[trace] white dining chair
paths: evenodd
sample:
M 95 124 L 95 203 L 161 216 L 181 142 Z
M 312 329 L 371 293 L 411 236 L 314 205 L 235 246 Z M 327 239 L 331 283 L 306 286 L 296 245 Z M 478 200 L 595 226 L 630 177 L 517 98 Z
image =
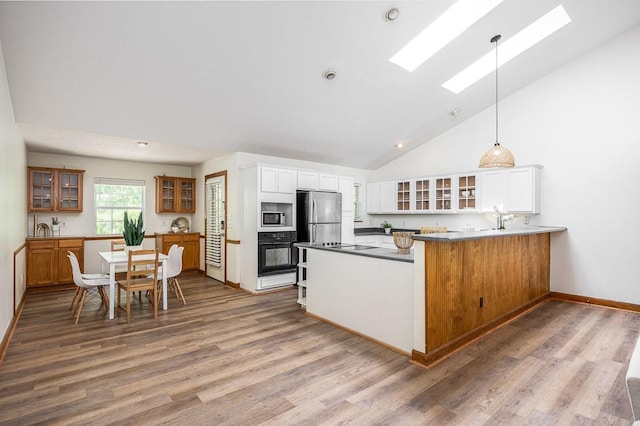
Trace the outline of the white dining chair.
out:
M 86 273 L 80 273 L 83 280 L 109 279 L 109 275 L 102 273 L 94 273 L 90 274 Z M 73 309 L 74 305 L 81 293 L 82 289 L 81 287 L 76 286 L 76 291 L 70 307 L 70 309 Z M 68 256 L 74 259 L 75 263 L 79 265 L 79 262 L 74 252 L 68 250 Z M 73 268 L 73 262 L 71 262 L 72 266 Z
M 75 324 L 77 325 L 84 305 L 87 300 L 86 297 L 89 292 L 91 297 L 96 295 L 100 296 L 107 312 L 109 309 L 109 299 L 105 287 L 109 287 L 109 278 L 85 279 L 80 271 L 79 263 L 76 257 L 72 252 L 68 256 L 72 269 L 73 279 L 77 289 L 71 306 L 72 312 L 72 317 L 76 316 Z
M 186 302 L 177 277 L 182 272 L 182 259 L 184 248 L 175 244 L 170 247 L 168 254 L 167 266 L 166 270 L 163 268 L 159 269 L 158 278 L 160 284 L 164 274 L 166 274 L 167 280 L 167 291 L 171 288 L 174 292 L 179 300 L 181 299 L 186 306 Z M 160 296 L 162 293 L 162 288 L 160 285 Z

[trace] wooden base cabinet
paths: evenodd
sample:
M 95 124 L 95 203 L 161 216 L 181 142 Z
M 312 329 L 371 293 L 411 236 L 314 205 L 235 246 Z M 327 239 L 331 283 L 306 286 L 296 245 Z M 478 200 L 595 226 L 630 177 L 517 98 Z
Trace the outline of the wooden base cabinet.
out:
M 44 238 L 42 239 L 31 239 L 27 241 L 27 276 L 26 287 L 33 287 L 73 283 L 73 277 L 70 263 L 66 253 L 70 251 L 75 254 L 79 261 L 81 268 L 83 264 L 84 238 Z
M 156 249 L 161 251 L 162 253 L 167 254 L 171 246 L 175 244 L 184 247 L 183 258 L 183 262 L 182 271 L 188 271 L 199 270 L 200 256 L 200 237 L 199 233 L 155 233 L 156 243 Z
M 499 237 L 453 242 L 425 242 L 425 351 L 414 351 L 413 360 L 429 365 L 544 299 L 549 294 L 550 258 L 550 233 Z

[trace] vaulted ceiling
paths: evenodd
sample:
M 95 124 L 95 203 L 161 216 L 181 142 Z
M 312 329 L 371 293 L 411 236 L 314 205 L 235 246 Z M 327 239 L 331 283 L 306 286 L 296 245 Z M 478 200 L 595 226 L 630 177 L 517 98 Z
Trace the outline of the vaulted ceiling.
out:
M 453 4 L 453 0 L 426 1 L 395 1 L 77 2 L 0 2 L 0 39 L 16 119 L 30 151 L 191 165 L 237 150 L 361 168 L 375 168 L 421 144 L 493 104 L 495 79 L 490 75 L 456 96 L 440 85 L 495 46 L 488 40 L 497 33 L 505 40 L 558 5 L 560 0 L 506 0 L 411 74 L 387 60 Z M 562 3 L 573 22 L 500 68 L 500 98 L 513 93 L 640 22 L 640 0 L 566 0 Z M 401 11 L 394 22 L 383 19 L 384 12 L 393 4 Z M 323 79 L 322 73 L 330 67 L 338 73 L 334 80 Z M 144 149 L 135 144 L 139 139 L 150 142 Z M 393 146 L 399 141 L 406 145 L 401 151 Z

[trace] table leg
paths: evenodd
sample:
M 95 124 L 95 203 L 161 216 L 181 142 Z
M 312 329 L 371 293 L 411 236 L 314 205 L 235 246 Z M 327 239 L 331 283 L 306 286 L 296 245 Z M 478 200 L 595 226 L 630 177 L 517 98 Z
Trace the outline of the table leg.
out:
M 167 271 L 167 261 L 166 259 L 162 261 L 163 275 L 162 281 L 163 291 L 163 310 L 167 310 L 168 306 L 167 297 L 167 274 L 163 272 Z
M 110 263 L 109 268 L 109 290 L 110 294 L 109 295 L 110 299 L 109 308 L 109 319 L 114 319 L 115 315 L 116 299 L 115 272 L 116 266 L 114 263 Z

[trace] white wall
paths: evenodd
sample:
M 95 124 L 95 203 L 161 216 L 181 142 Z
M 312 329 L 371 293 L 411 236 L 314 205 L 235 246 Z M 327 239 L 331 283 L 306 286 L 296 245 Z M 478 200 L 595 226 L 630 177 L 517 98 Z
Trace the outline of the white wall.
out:
M 553 291 L 640 304 L 636 266 L 640 255 L 637 214 L 640 209 L 639 171 L 640 153 L 640 57 L 637 53 L 640 42 L 640 25 L 625 33 L 500 102 L 500 142 L 514 152 L 517 165 L 542 164 L 542 214 L 532 217 L 532 224 L 568 226 L 568 233 L 552 235 L 552 256 L 551 287 Z M 494 141 L 494 108 L 492 107 L 376 171 L 376 179 L 474 170 L 481 155 Z
M 143 163 L 72 156 L 37 153 L 30 152 L 28 156 L 28 166 L 51 167 L 85 170 L 83 181 L 83 211 L 79 213 L 65 213 L 57 212 L 49 214 L 38 213 L 38 222 L 50 223 L 52 216 L 57 216 L 66 226 L 61 228 L 61 236 L 69 236 L 78 235 L 87 237 L 96 236 L 95 226 L 94 177 L 105 178 L 134 179 L 145 181 L 145 208 L 144 221 L 145 235 L 151 236 L 156 232 L 167 232 L 170 228 L 171 221 L 179 216 L 184 216 L 189 219 L 193 232 L 198 230 L 192 223 L 191 215 L 172 213 L 155 213 L 155 206 L 156 201 L 154 176 L 161 175 L 185 177 L 191 177 L 191 167 L 149 163 Z M 101 265 L 97 252 L 110 250 L 110 242 L 105 240 L 85 241 L 84 270 L 88 272 L 100 271 Z M 153 239 L 145 238 L 144 248 L 153 248 L 155 243 Z M 33 214 L 29 214 L 29 221 L 26 232 L 32 233 L 33 225 Z M 19 205 L 25 205 L 26 197 Z M 197 209 L 201 206 L 196 205 Z
M 0 213 L 3 223 L 0 229 L 0 341 L 4 337 L 13 317 L 14 284 L 13 263 L 14 253 L 24 242 L 27 217 L 25 213 L 26 197 L 26 150 L 24 142 L 15 122 L 8 85 L 1 45 L 0 46 L 0 201 Z M 24 281 L 25 250 L 21 250 L 16 259 L 16 292 L 15 296 L 16 304 L 22 299 L 25 290 Z

